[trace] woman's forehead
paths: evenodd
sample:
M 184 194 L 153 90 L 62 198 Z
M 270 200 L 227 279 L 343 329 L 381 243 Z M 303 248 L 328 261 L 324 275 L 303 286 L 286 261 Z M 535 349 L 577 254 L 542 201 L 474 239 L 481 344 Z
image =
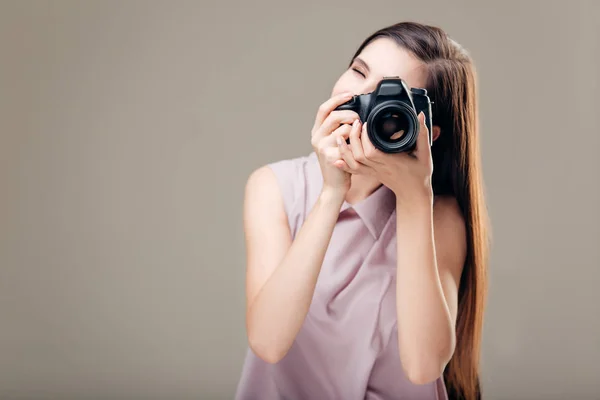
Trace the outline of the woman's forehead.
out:
M 364 48 L 358 56 L 362 60 L 367 64 L 371 73 L 381 77 L 390 76 L 398 76 L 405 80 L 411 87 L 419 87 L 425 84 L 425 72 L 424 63 L 416 58 L 413 54 L 396 44 L 392 39 L 386 38 L 379 38 L 372 42 Z

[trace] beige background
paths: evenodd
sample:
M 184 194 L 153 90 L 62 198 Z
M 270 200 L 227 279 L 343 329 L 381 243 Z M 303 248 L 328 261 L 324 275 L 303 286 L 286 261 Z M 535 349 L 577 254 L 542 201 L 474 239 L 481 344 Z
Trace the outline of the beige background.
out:
M 494 232 L 490 292 L 483 353 L 483 384 L 487 399 L 600 399 L 600 234 L 599 126 L 600 1 L 372 1 L 317 2 L 93 1 L 3 1 L 0 5 L 0 399 L 227 399 L 233 396 L 246 346 L 243 307 L 244 256 L 241 209 L 244 181 L 253 169 L 270 161 L 307 154 L 313 115 L 362 39 L 378 28 L 405 19 L 439 25 L 471 51 L 479 70 L 484 171 Z

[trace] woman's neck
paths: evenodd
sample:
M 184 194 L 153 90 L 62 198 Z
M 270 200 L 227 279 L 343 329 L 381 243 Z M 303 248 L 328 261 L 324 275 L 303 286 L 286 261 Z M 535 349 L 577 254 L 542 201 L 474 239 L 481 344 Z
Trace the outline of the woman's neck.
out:
M 373 177 L 365 175 L 351 175 L 351 185 L 349 190 L 346 196 L 346 202 L 350 204 L 355 204 L 365 199 L 381 186 L 381 184 L 378 180 Z

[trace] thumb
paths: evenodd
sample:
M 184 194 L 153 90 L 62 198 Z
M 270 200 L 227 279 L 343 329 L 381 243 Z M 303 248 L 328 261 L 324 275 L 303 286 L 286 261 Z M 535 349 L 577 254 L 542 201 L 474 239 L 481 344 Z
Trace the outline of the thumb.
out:
M 419 124 L 419 130 L 417 138 L 416 149 L 417 156 L 425 156 L 430 152 L 429 133 L 428 129 L 425 122 L 425 116 L 424 112 L 420 112 L 418 116 Z

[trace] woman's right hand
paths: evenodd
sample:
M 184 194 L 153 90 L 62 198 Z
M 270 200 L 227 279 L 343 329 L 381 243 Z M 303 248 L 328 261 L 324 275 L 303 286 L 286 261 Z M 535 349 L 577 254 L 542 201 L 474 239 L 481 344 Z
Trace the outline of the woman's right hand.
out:
M 335 161 L 342 159 L 337 141 L 338 137 L 345 141 L 354 129 L 360 129 L 360 123 L 359 116 L 356 112 L 348 110 L 335 110 L 335 108 L 351 99 L 353 95 L 352 93 L 344 93 L 332 97 L 325 102 L 319 107 L 312 132 L 311 144 L 318 158 L 323 178 L 323 189 L 332 190 L 345 195 L 350 187 L 350 178 L 351 174 L 344 171 L 334 165 Z

